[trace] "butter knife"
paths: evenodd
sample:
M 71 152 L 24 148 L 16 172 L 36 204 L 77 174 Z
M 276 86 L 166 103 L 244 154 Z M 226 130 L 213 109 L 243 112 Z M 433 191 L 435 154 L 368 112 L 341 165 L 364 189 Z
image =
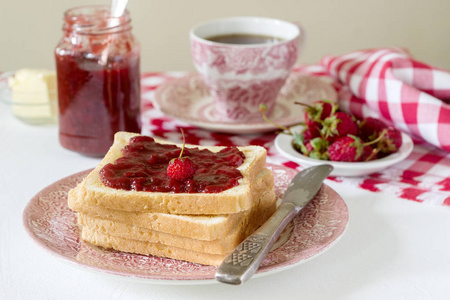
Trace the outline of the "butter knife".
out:
M 243 283 L 249 279 L 257 270 L 279 236 L 285 228 L 309 201 L 313 199 L 320 189 L 325 178 L 330 174 L 333 169 L 331 165 L 325 164 L 308 168 L 300 172 L 294 177 L 289 186 L 278 209 L 262 226 L 246 239 L 224 260 L 215 273 L 215 279 L 220 282 L 229 284 L 238 285 Z

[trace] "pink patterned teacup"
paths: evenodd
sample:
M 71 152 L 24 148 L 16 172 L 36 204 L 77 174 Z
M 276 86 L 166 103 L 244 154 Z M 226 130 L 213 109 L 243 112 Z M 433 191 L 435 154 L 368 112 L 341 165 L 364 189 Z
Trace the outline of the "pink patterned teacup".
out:
M 262 119 L 258 106 L 263 102 L 267 107 L 269 115 L 276 103 L 277 96 L 297 60 L 300 46 L 304 40 L 304 33 L 298 25 L 280 20 L 268 18 L 254 17 L 232 17 L 230 18 L 218 19 L 195 26 L 190 32 L 191 48 L 194 65 L 203 78 L 209 89 L 215 105 L 215 113 L 219 121 L 230 122 L 249 122 Z M 243 38 L 245 43 L 237 42 L 232 36 Z M 268 40 L 262 41 L 258 40 L 264 37 Z M 258 41 L 250 41 L 252 37 Z

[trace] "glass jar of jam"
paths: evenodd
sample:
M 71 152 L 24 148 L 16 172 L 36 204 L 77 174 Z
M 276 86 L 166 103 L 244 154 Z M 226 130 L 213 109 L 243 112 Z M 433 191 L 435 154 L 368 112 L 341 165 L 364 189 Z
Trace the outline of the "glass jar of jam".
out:
M 60 144 L 65 148 L 89 156 L 103 156 L 112 144 L 114 135 L 117 131 L 141 132 L 140 107 L 140 45 L 132 33 L 131 20 L 127 11 L 120 17 L 112 17 L 109 6 L 100 6 L 96 5 L 72 8 L 65 12 L 64 17 L 63 36 L 55 50 L 58 91 L 59 115 L 59 136 Z

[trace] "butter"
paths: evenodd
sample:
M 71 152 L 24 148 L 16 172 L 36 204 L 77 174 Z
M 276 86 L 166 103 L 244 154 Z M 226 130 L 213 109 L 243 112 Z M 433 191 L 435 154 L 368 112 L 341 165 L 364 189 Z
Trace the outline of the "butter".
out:
M 55 117 L 57 112 L 57 95 L 56 72 L 42 69 L 22 69 L 17 71 L 16 71 L 14 76 L 10 77 L 8 82 L 12 92 L 13 104 L 12 103 L 13 113 L 18 117 L 24 119 L 46 119 Z

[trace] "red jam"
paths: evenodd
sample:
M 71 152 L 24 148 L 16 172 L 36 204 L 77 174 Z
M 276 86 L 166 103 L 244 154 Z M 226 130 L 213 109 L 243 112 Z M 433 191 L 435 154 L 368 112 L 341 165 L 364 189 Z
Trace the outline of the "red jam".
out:
M 206 149 L 190 148 L 184 148 L 183 157 L 187 156 L 194 162 L 196 169 L 194 177 L 183 182 L 167 177 L 167 167 L 170 160 L 180 156 L 181 148 L 174 145 L 167 145 L 156 143 L 153 138 L 145 136 L 131 138 L 129 143 L 123 150 L 123 156 L 112 163 L 105 165 L 100 171 L 100 178 L 106 186 L 118 189 L 154 192 L 191 193 L 218 193 L 238 185 L 238 180 L 243 177 L 241 173 L 237 168 L 244 162 L 245 156 L 237 147 L 227 147 L 216 153 Z
M 103 69 L 97 66 L 97 62 L 85 58 L 81 56 L 56 56 L 59 103 L 59 136 L 61 145 L 67 149 L 91 156 L 103 156 L 108 150 L 113 142 L 114 135 L 117 131 L 140 132 L 140 108 L 139 57 L 131 57 L 119 63 L 111 63 L 112 69 Z
M 66 11 L 62 37 L 55 50 L 58 89 L 59 111 L 59 137 L 61 145 L 65 148 L 89 156 L 103 156 L 113 143 L 114 134 L 119 131 L 135 132 L 140 133 L 141 129 L 140 110 L 140 45 L 131 32 L 131 21 L 128 11 L 124 13 L 122 17 L 116 18 L 111 15 L 109 6 L 81 6 Z

